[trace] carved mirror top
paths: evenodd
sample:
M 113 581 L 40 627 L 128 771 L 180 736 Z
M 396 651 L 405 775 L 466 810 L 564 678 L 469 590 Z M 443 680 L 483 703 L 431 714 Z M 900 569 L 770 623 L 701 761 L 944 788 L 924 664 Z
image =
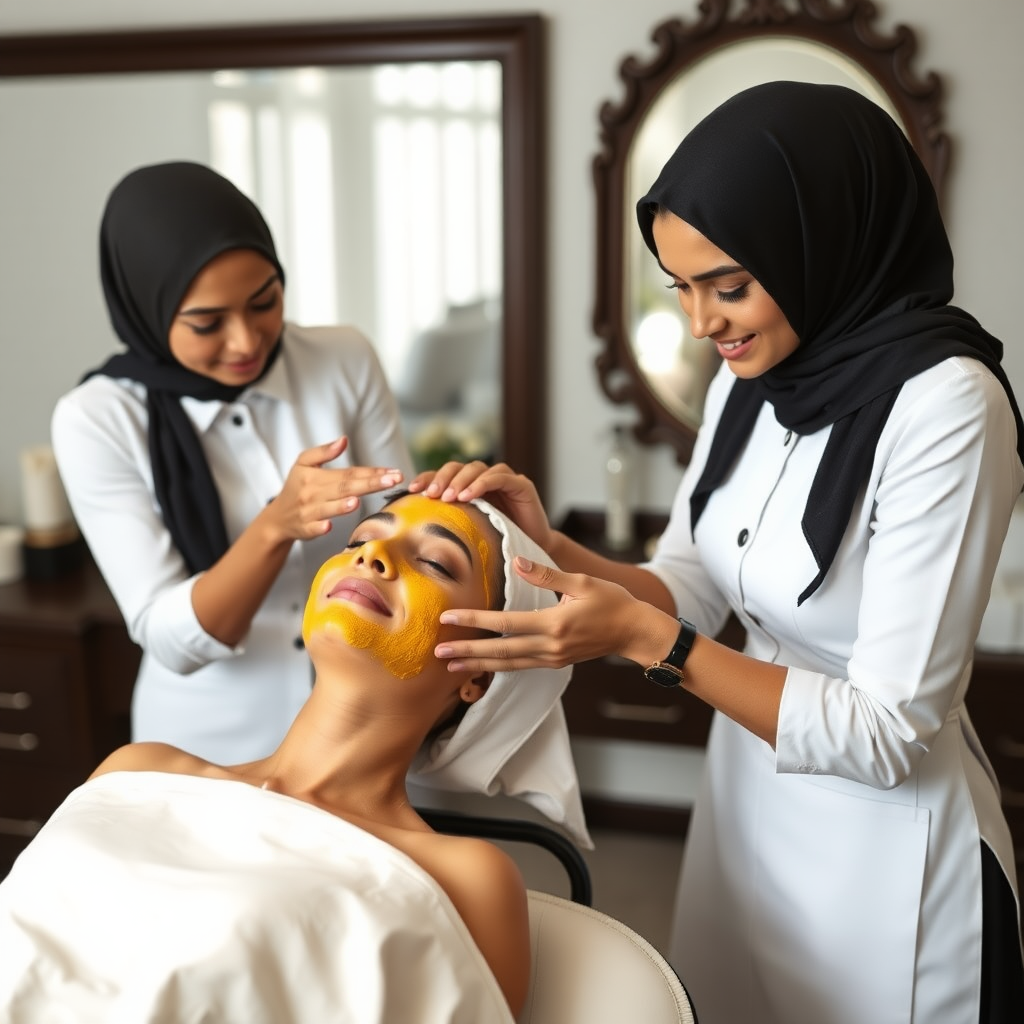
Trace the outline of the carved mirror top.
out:
M 651 288 L 653 274 L 659 287 L 664 277 L 646 251 L 635 222 L 634 206 L 689 127 L 730 95 L 759 81 L 785 78 L 839 83 L 855 88 L 888 110 L 903 127 L 941 196 L 951 145 L 942 128 L 942 82 L 934 72 L 921 77 L 911 67 L 917 46 L 913 30 L 900 24 L 888 35 L 875 28 L 876 7 L 868 0 L 699 0 L 697 20 L 670 19 L 656 26 L 651 35 L 656 51 L 648 61 L 628 55 L 618 69 L 626 92 L 620 103 L 605 102 L 599 110 L 601 150 L 592 162 L 597 202 L 597 267 L 593 327 L 603 347 L 595 363 L 603 391 L 615 403 L 631 403 L 640 415 L 632 430 L 639 442 L 671 444 L 681 465 L 689 460 L 702 415 L 704 393 L 719 364 L 712 348 L 690 337 L 677 307 L 665 288 Z

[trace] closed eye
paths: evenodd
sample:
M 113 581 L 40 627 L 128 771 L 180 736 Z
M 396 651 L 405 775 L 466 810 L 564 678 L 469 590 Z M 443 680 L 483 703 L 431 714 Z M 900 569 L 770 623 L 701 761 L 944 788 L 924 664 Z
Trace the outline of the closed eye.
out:
M 222 319 L 218 318 L 210 323 L 205 325 L 189 324 L 189 326 L 194 333 L 198 335 L 210 335 L 215 333 L 222 327 Z
M 716 293 L 720 301 L 727 302 L 737 302 L 747 297 L 749 286 L 747 283 L 729 291 L 717 291 Z
M 457 582 L 457 578 L 444 564 L 428 559 L 422 558 L 418 561 L 428 566 L 444 577 L 454 582 Z
M 737 302 L 742 300 L 747 297 L 749 289 L 749 283 L 744 283 L 731 290 L 725 291 L 717 289 L 715 293 L 717 300 L 724 302 Z M 672 281 L 665 286 L 669 289 L 682 292 L 687 295 L 691 289 L 689 285 L 684 282 L 680 282 Z
M 426 566 L 433 572 L 442 577 L 454 582 L 458 582 L 458 576 L 444 564 L 438 561 L 424 557 L 419 557 L 415 560 L 421 564 Z M 345 546 L 345 550 L 353 550 L 359 548 L 368 541 L 362 538 L 352 538 Z

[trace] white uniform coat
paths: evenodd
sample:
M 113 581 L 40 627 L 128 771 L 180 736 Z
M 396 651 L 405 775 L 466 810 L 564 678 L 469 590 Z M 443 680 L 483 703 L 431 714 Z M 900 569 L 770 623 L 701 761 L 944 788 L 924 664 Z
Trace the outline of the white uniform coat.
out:
M 1012 413 L 997 380 L 977 361 L 954 357 L 905 383 L 880 438 L 866 491 L 855 505 L 842 545 L 822 586 L 798 608 L 795 600 L 817 571 L 799 523 L 830 428 L 800 437 L 779 426 L 768 403 L 729 478 L 713 493 L 691 541 L 688 499 L 703 467 L 733 374 L 724 365 L 710 388 L 704 425 L 675 501 L 670 523 L 649 567 L 670 587 L 679 613 L 713 636 L 733 609 L 747 632 L 746 653 L 787 667 L 775 749 L 720 714 L 715 715 L 680 882 L 671 955 L 703 1024 L 950 1024 L 977 1020 L 981 951 L 980 839 L 988 843 L 1013 882 L 1013 852 L 994 777 L 964 707 L 973 649 L 1013 505 L 1024 483 Z
M 336 520 L 326 536 L 295 544 L 242 643 L 231 649 L 204 632 L 192 609 L 191 592 L 197 576 L 190 575 L 162 520 L 155 497 L 148 446 L 146 388 L 137 382 L 95 375 L 59 400 L 52 418 L 52 443 L 74 516 L 125 619 L 131 637 L 144 651 L 133 699 L 132 726 L 134 741 L 165 741 L 217 763 L 235 764 L 263 757 L 275 749 L 310 690 L 313 672 L 301 640 L 302 615 L 316 569 L 344 544 L 357 521 L 382 503 L 376 495 L 363 500 L 356 512 Z M 231 543 L 277 493 L 300 452 L 347 434 L 350 446 L 331 466 L 372 465 L 401 469 L 409 481 L 413 467 L 400 430 L 397 407 L 370 341 L 351 327 L 302 328 L 289 324 L 285 328 L 281 353 L 267 375 L 232 402 L 182 399 L 183 408 L 199 434 L 221 501 Z

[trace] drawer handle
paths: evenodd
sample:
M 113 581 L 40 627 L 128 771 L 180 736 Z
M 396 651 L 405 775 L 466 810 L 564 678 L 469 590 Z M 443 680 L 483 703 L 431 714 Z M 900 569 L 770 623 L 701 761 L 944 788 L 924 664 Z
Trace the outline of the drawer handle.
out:
M 684 710 L 681 706 L 668 706 L 662 707 L 649 705 L 624 703 L 610 700 L 602 700 L 598 706 L 599 713 L 605 718 L 617 721 L 642 722 L 650 724 L 671 725 L 677 723 L 683 718 Z
M 23 710 L 28 708 L 32 702 L 30 693 L 22 691 L 17 692 L 0 692 L 0 709 L 4 709 Z
M 41 827 L 41 822 L 33 820 L 23 820 L 6 818 L 0 817 L 0 834 L 20 837 L 31 838 L 38 832 Z
M 994 748 L 997 753 L 1006 757 L 1019 758 L 1024 758 L 1024 742 L 1018 741 L 1003 735 L 996 737 L 994 744 Z
M 27 751 L 35 750 L 39 744 L 39 740 L 36 734 L 28 732 L 26 733 L 0 733 L 0 749 Z

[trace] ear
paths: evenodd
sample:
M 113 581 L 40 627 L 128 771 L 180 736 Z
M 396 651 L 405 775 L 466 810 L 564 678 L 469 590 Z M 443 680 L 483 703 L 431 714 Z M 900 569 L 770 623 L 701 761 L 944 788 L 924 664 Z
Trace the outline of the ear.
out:
M 483 672 L 465 682 L 460 689 L 459 694 L 461 700 L 468 704 L 476 703 L 487 691 L 493 678 L 493 672 Z

